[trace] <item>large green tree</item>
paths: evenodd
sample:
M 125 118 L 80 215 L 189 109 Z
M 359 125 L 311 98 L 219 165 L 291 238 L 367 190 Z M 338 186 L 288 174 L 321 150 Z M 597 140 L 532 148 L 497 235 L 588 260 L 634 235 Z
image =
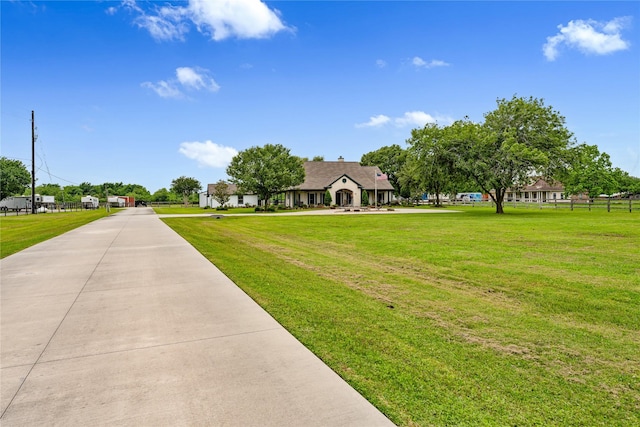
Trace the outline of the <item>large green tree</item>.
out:
M 608 153 L 600 153 L 596 145 L 580 144 L 570 150 L 570 166 L 567 172 L 563 178 L 563 183 L 565 187 L 565 193 L 573 195 L 583 193 L 587 193 L 590 199 L 602 194 L 610 195 L 620 191 L 620 187 L 616 177 L 616 173 L 612 166 Z
M 618 168 L 614 168 L 614 174 L 615 178 L 618 183 L 619 190 L 618 191 L 628 197 L 631 197 L 635 195 L 640 195 L 640 178 L 629 175 L 629 173 Z
M 573 134 L 565 127 L 565 118 L 550 106 L 546 106 L 543 100 L 531 97 L 526 99 L 514 96 L 511 100 L 499 99 L 495 110 L 485 114 L 485 121 L 481 126 L 466 120 L 460 121 L 451 125 L 455 140 L 456 167 L 475 181 L 480 188 L 491 197 L 496 206 L 496 213 L 503 213 L 503 203 L 506 190 L 510 188 L 521 188 L 529 182 L 534 174 L 550 179 L 561 176 L 567 165 L 569 149 L 574 145 Z
M 407 154 L 405 150 L 395 143 L 394 145 L 381 147 L 380 149 L 365 154 L 361 157 L 360 164 L 363 166 L 377 166 L 384 173 L 388 176 L 388 180 L 392 185 L 396 194 L 404 197 L 408 197 L 408 194 L 403 194 L 401 184 L 399 180 L 400 171 L 401 171 L 405 163 Z
M 31 175 L 25 165 L 20 160 L 13 160 L 3 156 L 0 159 L 0 199 L 15 195 L 22 195 L 31 182 Z
M 265 206 L 273 195 L 280 193 L 291 187 L 295 187 L 305 181 L 305 172 L 302 159 L 290 154 L 290 150 L 279 144 L 268 144 L 262 147 L 252 147 L 237 154 L 226 169 L 232 183 L 237 184 L 241 192 L 257 194 L 260 200 L 265 201 Z
M 456 178 L 454 163 L 455 158 L 452 153 L 449 128 L 441 127 L 436 124 L 427 124 L 423 128 L 412 130 L 411 138 L 407 140 L 409 147 L 407 151 L 407 160 L 405 164 L 404 175 L 406 184 L 415 186 L 414 192 L 426 192 L 436 194 L 435 206 L 441 206 L 440 195 L 446 193 L 454 191 Z
M 151 200 L 157 202 L 171 202 L 175 201 L 176 195 L 165 188 L 162 188 L 153 193 L 152 197 L 151 195 Z
M 199 191 L 202 187 L 200 182 L 196 179 L 191 177 L 182 176 L 173 180 L 170 188 L 172 192 L 183 197 L 183 202 L 185 206 L 188 206 L 189 198 L 190 195 Z

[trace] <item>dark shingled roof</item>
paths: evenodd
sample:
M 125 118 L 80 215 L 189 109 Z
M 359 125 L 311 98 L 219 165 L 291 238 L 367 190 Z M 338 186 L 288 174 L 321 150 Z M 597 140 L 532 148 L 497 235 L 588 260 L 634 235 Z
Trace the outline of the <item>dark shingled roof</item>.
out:
M 227 183 L 227 194 L 231 195 L 236 194 L 237 190 L 237 185 L 235 184 Z M 207 188 L 207 192 L 210 196 L 214 194 L 217 183 L 215 184 L 208 184 Z
M 375 166 L 362 166 L 357 162 L 333 161 L 308 161 L 304 163 L 305 173 L 305 181 L 295 189 L 306 191 L 323 190 L 343 176 L 346 175 L 365 189 L 373 191 L 376 187 L 376 183 L 375 179 L 376 173 L 381 173 L 380 169 Z M 377 180 L 377 189 L 382 191 L 394 189 L 388 179 L 383 180 Z
M 550 183 L 541 178 L 533 178 L 530 184 L 525 186 L 517 191 L 519 192 L 528 191 L 557 191 L 561 192 L 564 191 L 564 187 L 562 184 L 554 182 Z M 513 188 L 508 188 L 507 191 L 513 191 Z

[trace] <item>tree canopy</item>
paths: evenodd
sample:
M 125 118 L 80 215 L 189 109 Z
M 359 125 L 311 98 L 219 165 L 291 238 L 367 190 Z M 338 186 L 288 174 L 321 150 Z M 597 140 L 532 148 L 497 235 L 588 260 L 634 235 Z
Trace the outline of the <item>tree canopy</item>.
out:
M 565 192 L 568 194 L 574 194 L 587 193 L 590 198 L 596 197 L 602 194 L 610 195 L 618 191 L 620 187 L 616 177 L 616 172 L 612 167 L 609 155 L 605 153 L 600 153 L 597 146 L 581 144 L 570 150 L 570 167 L 564 177 L 563 182 L 565 186 Z
M 379 167 L 381 171 L 387 175 L 389 181 L 394 188 L 395 195 L 402 195 L 408 198 L 408 194 L 403 194 L 399 177 L 401 171 L 406 161 L 407 152 L 398 145 L 394 143 L 394 145 L 382 147 L 379 149 L 365 154 L 361 157 L 360 164 L 363 166 L 375 166 Z
M 427 124 L 421 129 L 413 129 L 411 138 L 407 140 L 409 147 L 407 151 L 407 157 L 400 182 L 404 182 L 408 186 L 412 186 L 420 193 L 432 193 L 436 196 L 435 206 L 441 206 L 440 194 L 455 192 L 457 172 L 454 166 L 454 157 L 452 151 L 451 128 L 441 127 L 436 124 Z
M 273 195 L 280 193 L 291 187 L 295 187 L 305 181 L 305 172 L 301 158 L 291 155 L 289 149 L 279 144 L 268 144 L 262 147 L 252 147 L 237 154 L 226 169 L 232 183 L 237 184 L 240 190 L 245 193 L 253 193 L 258 195 L 260 199 L 267 203 Z
M 165 188 L 160 188 L 162 189 L 159 189 L 151 195 L 151 199 L 152 201 L 161 202 L 171 202 L 175 201 L 175 197 L 176 197 L 175 193 L 171 192 Z
M 31 182 L 31 175 L 25 165 L 20 160 L 13 160 L 3 156 L 0 159 L 0 199 L 15 195 L 22 195 Z
M 171 186 L 171 191 L 179 195 L 182 195 L 185 206 L 188 205 L 188 200 L 190 195 L 198 191 L 202 188 L 201 183 L 197 179 L 190 177 L 182 176 L 173 180 Z
M 466 120 L 456 122 L 450 127 L 453 134 L 456 169 L 473 180 L 496 203 L 496 213 L 503 213 L 503 203 L 506 190 L 510 188 L 520 188 L 528 183 L 534 175 L 542 176 L 551 180 L 560 176 L 567 167 L 569 156 L 569 150 L 574 144 L 573 134 L 565 127 L 565 118 L 549 106 L 545 105 L 543 100 L 531 97 L 527 99 L 514 96 L 511 100 L 499 99 L 495 110 L 486 114 L 484 124 L 476 124 Z

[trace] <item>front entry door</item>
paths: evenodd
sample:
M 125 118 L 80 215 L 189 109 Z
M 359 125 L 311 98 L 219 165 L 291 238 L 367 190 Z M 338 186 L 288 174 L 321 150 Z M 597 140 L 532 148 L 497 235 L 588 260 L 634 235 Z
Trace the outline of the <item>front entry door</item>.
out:
M 351 206 L 353 202 L 352 197 L 352 192 L 348 190 L 340 190 L 336 192 L 336 204 L 339 206 Z

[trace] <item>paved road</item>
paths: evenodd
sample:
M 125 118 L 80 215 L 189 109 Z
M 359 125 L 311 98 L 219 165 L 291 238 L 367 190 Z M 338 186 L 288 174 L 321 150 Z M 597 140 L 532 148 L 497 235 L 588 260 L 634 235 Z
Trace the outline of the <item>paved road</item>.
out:
M 386 418 L 294 338 L 215 267 L 159 219 L 150 208 L 131 208 L 77 229 L 1 260 L 1 423 L 3 427 L 48 425 L 74 426 L 113 425 L 318 426 L 358 426 L 393 425 Z

